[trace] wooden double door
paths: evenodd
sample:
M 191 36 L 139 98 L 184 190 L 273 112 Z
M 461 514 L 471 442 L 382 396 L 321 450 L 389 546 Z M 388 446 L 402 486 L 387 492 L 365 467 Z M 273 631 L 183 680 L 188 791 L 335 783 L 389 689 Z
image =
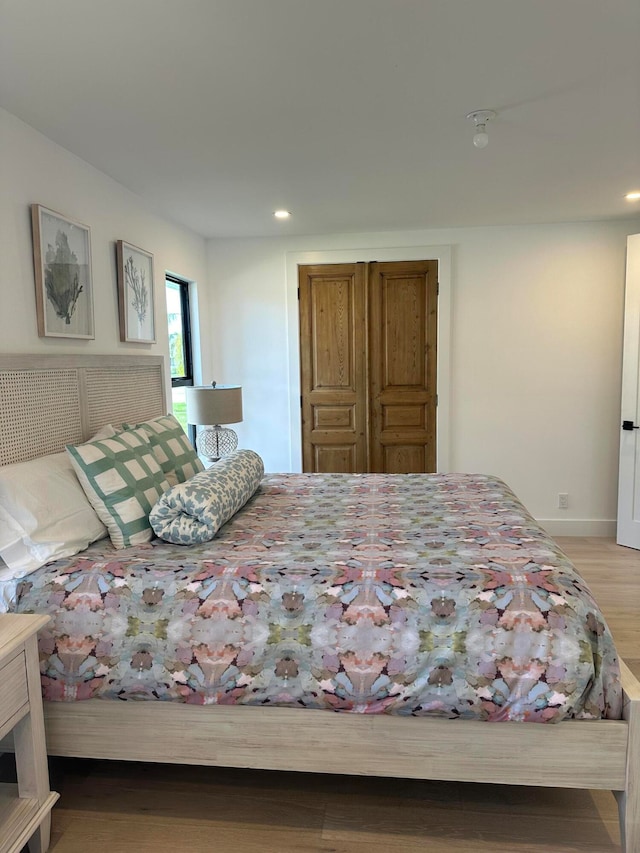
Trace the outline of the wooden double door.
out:
M 416 261 L 310 265 L 299 267 L 299 293 L 303 470 L 307 472 L 381 473 L 415 473 L 436 471 L 437 261 Z

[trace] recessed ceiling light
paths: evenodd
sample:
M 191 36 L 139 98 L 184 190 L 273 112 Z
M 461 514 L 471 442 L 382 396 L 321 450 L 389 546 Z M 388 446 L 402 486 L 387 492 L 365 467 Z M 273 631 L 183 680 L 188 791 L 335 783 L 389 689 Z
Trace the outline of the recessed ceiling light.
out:
M 274 216 L 279 219 L 288 219 L 291 215 L 289 211 L 285 210 L 278 210 L 274 211 Z
M 625 197 L 628 200 L 640 200 L 640 191 L 633 191 L 626 194 Z

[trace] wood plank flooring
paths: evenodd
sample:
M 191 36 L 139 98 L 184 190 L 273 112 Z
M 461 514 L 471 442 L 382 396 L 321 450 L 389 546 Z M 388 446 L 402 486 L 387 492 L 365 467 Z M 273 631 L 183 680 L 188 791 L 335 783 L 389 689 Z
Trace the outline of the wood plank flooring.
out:
M 611 793 L 418 781 L 361 778 L 229 769 L 116 763 L 81 760 L 53 760 L 51 786 L 62 794 L 53 812 L 52 847 L 53 853 L 161 853 L 209 853 L 305 853 L 312 850 L 328 853 L 475 853 L 588 853 L 620 853 L 616 803 Z M 622 548 L 609 540 L 566 538 L 558 541 L 588 581 L 611 626 L 621 655 L 640 677 L 640 552 Z

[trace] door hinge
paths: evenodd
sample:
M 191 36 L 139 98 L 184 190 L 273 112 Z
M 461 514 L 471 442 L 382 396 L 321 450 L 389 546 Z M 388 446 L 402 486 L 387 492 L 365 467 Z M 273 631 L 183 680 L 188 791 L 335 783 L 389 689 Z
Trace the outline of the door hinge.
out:
M 298 286 L 297 291 L 297 299 L 300 300 L 300 289 Z
M 436 407 L 438 406 L 439 402 L 439 397 L 437 393 L 435 396 L 435 403 Z
M 304 396 L 300 395 L 300 407 L 304 406 L 303 405 L 303 397 Z

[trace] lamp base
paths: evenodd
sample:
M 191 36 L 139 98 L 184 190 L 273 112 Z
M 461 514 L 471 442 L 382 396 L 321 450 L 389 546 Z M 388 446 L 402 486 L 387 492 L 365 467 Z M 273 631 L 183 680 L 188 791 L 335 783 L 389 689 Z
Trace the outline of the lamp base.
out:
M 197 434 L 196 441 L 196 447 L 199 455 L 203 456 L 214 462 L 234 451 L 238 445 L 238 437 L 235 431 L 229 428 L 217 425 L 206 427 Z

